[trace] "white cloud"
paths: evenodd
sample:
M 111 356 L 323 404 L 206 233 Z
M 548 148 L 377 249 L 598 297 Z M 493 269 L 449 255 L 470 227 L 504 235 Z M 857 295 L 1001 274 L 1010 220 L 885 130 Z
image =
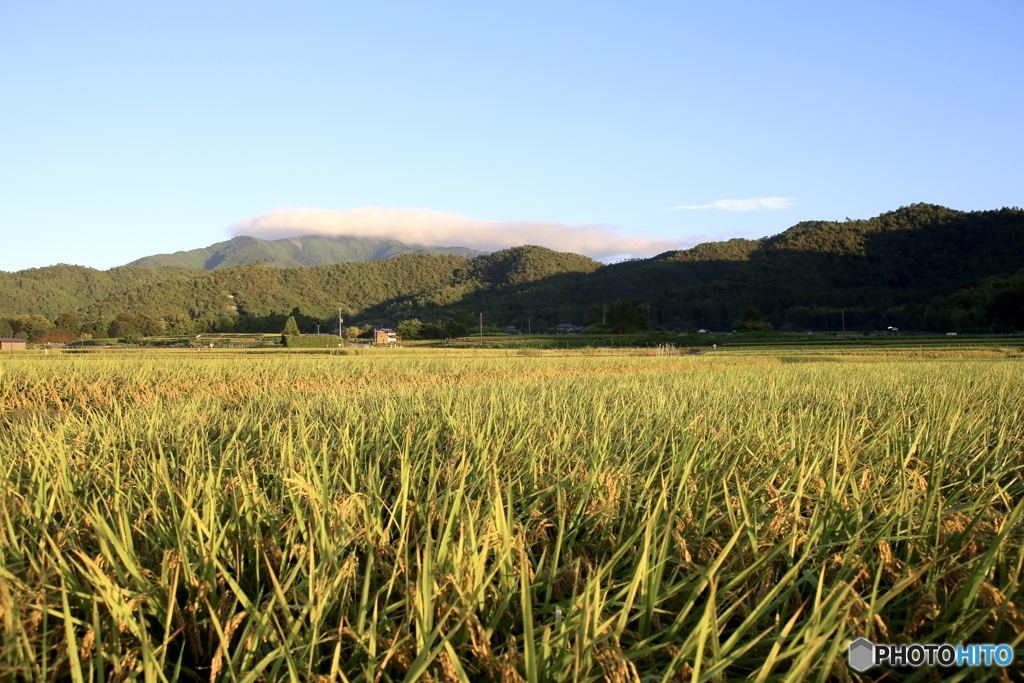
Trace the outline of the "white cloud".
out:
M 556 250 L 578 253 L 599 259 L 615 256 L 648 256 L 684 246 L 682 242 L 638 236 L 621 236 L 614 228 L 600 225 L 574 226 L 551 222 L 497 222 L 474 219 L 456 214 L 424 209 L 386 209 L 370 206 L 348 210 L 330 210 L 306 208 L 279 208 L 257 217 L 241 221 L 232 227 L 233 234 L 254 236 L 269 239 L 310 235 L 341 236 L 394 239 L 405 243 L 426 246 L 460 246 L 488 251 L 529 244 L 544 246 Z
M 790 208 L 795 202 L 795 198 L 779 197 L 765 197 L 749 199 L 725 199 L 717 200 L 709 204 L 677 206 L 672 208 L 676 210 L 716 210 L 739 211 L 780 210 Z

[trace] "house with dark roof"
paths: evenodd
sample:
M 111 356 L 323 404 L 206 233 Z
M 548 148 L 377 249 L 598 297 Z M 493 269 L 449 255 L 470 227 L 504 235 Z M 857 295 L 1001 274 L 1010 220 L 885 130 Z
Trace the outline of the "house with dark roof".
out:
M 401 342 L 401 336 L 391 328 L 379 328 L 375 330 L 374 340 L 378 344 L 389 344 Z
M 0 338 L 0 351 L 22 351 L 26 350 L 26 340 L 18 338 Z

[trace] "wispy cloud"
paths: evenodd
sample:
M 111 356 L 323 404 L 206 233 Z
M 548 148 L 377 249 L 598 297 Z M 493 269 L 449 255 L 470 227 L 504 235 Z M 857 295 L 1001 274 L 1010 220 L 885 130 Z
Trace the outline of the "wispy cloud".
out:
M 720 199 L 709 204 L 674 206 L 674 210 L 711 210 L 744 211 L 779 210 L 790 208 L 795 202 L 795 198 L 781 197 L 765 197 L 749 199 Z
M 310 235 L 344 236 L 393 239 L 410 244 L 426 246 L 463 246 L 487 251 L 528 244 L 544 246 L 552 249 L 577 253 L 600 259 L 624 256 L 648 256 L 684 246 L 683 242 L 639 236 L 620 235 L 616 229 L 602 225 L 573 226 L 551 222 L 497 222 L 474 219 L 456 214 L 424 209 L 387 209 L 369 206 L 350 210 L 330 210 L 307 208 L 279 208 L 257 217 L 241 221 L 232 227 L 233 234 L 255 236 L 269 239 Z

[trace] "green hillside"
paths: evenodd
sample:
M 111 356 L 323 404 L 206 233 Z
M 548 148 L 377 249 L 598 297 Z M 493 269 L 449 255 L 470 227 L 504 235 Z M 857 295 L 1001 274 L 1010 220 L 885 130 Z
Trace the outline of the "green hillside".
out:
M 145 268 L 175 267 L 214 270 L 258 263 L 281 268 L 293 268 L 312 267 L 340 263 L 378 261 L 406 254 L 445 254 L 472 257 L 482 252 L 462 247 L 430 247 L 411 245 L 392 240 L 346 237 L 314 236 L 272 240 L 265 240 L 250 236 L 241 236 L 200 249 L 144 257 L 127 264 L 132 267 Z
M 0 319 L 39 314 L 51 320 L 68 313 L 86 334 L 106 333 L 116 318 L 143 332 L 276 331 L 297 307 L 304 331 L 332 325 L 340 307 L 348 322 L 367 324 L 396 324 L 408 317 L 435 324 L 434 332 L 457 334 L 481 311 L 490 324 L 548 329 L 561 322 L 601 323 L 616 300 L 643 307 L 645 321 L 671 329 L 731 330 L 747 315 L 782 330 L 869 330 L 897 326 L 903 329 L 942 331 L 1007 331 L 1024 329 L 1024 211 L 1017 208 L 967 213 L 919 203 L 868 220 L 800 223 L 780 234 L 758 240 L 735 239 L 605 266 L 585 257 L 528 245 L 470 258 L 456 254 L 407 254 L 381 259 L 316 266 L 311 258 L 321 248 L 313 238 L 301 250 L 308 267 L 277 267 L 297 261 L 298 249 L 265 264 L 257 257 L 266 246 L 280 244 L 240 237 L 217 249 L 222 260 L 255 262 L 211 269 L 125 267 L 102 271 L 63 265 L 0 275 Z
M 195 277 L 195 271 L 178 268 L 168 268 L 157 270 L 123 267 L 103 271 L 79 266 L 62 264 L 41 268 L 29 269 L 11 273 L 0 271 L 0 315 L 38 314 L 52 318 L 64 312 L 75 311 L 107 298 L 116 292 L 125 296 L 148 283 L 168 283 Z
M 1005 331 L 1024 328 L 1013 311 L 1024 311 L 1024 299 L 1014 293 L 1013 278 L 1024 263 L 1024 211 L 1017 208 L 968 213 L 920 203 L 867 220 L 801 223 L 778 235 L 757 240 L 734 240 L 699 245 L 691 249 L 602 267 L 584 275 L 578 272 L 557 274 L 499 292 L 475 290 L 461 300 L 461 307 L 489 312 L 491 317 L 509 324 L 524 324 L 527 319 L 584 324 L 600 321 L 599 308 L 619 299 L 650 307 L 651 321 L 670 329 L 732 329 L 748 308 L 755 308 L 777 329 L 838 330 L 845 324 L 848 330 L 884 329 L 889 326 L 931 331 Z M 379 311 L 396 317 L 407 313 L 394 306 Z

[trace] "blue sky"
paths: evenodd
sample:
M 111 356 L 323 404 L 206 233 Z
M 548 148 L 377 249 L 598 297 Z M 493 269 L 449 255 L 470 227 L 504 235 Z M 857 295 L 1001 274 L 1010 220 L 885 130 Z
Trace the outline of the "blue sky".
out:
M 382 216 L 366 234 L 420 235 L 436 228 L 436 239 L 545 243 L 609 258 L 609 250 L 649 251 L 713 239 L 774 234 L 802 220 L 864 218 L 922 200 L 969 211 L 1022 205 L 1024 192 L 1024 4 L 1019 2 L 681 3 L 514 2 L 46 3 L 5 0 L 0 9 L 0 271 L 66 262 L 106 269 L 152 253 L 202 247 L 245 231 L 268 236 L 361 229 L 361 216 Z

